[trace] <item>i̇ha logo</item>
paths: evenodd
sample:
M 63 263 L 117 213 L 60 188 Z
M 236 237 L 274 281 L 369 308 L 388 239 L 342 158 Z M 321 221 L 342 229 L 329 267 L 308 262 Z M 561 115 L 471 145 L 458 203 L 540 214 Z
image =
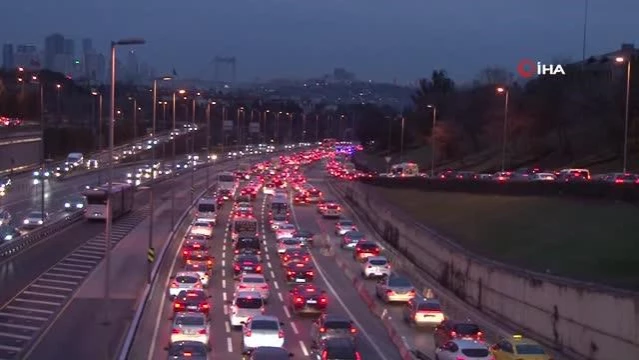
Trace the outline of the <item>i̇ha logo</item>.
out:
M 517 71 L 520 76 L 524 78 L 530 78 L 536 75 L 566 75 L 565 71 L 561 65 L 548 64 L 544 64 L 538 61 L 536 62 L 532 60 L 528 59 L 524 59 L 519 62 L 517 67 Z

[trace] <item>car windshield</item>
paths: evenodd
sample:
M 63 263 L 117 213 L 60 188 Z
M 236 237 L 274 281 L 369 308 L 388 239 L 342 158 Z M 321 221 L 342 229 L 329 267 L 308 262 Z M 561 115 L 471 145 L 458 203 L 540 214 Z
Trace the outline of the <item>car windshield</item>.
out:
M 295 226 L 291 224 L 286 224 L 280 227 L 282 228 L 279 229 L 286 230 L 295 230 Z
M 215 205 L 213 204 L 199 204 L 198 209 L 199 212 L 215 212 Z
M 188 264 L 185 266 L 185 270 L 189 271 L 198 272 L 204 271 L 204 268 L 201 266 L 197 264 Z
M 472 348 L 468 349 L 462 349 L 461 351 L 466 357 L 471 358 L 485 358 L 489 355 L 489 351 L 488 349 L 476 348 Z
M 351 231 L 346 234 L 349 238 L 354 239 L 359 239 L 364 238 L 364 234 L 360 232 L 355 232 Z
M 297 239 L 291 238 L 293 239 L 287 239 L 283 241 L 284 245 L 299 245 L 300 243 L 301 242 Z
M 172 345 L 169 350 L 169 356 L 181 356 L 185 353 L 189 353 L 193 356 L 198 356 L 202 357 L 207 355 L 207 351 L 204 345 L 196 344 L 184 344 L 178 343 Z
M 325 328 L 330 329 L 350 329 L 351 325 L 351 322 L 346 320 L 332 320 L 330 321 L 326 321 L 324 325 Z
M 353 222 L 351 221 L 340 221 L 339 224 L 340 226 L 344 226 L 344 227 L 348 226 L 352 226 L 353 224 Z
M 178 276 L 174 279 L 177 283 L 186 284 L 193 284 L 197 282 L 198 280 L 199 279 L 192 276 L 188 276 L 184 275 L 182 276 Z
M 389 278 L 388 284 L 389 286 L 398 287 L 412 287 L 412 285 L 407 279 L 403 278 L 391 278 L 390 280 Z
M 258 258 L 256 256 L 244 255 L 237 258 L 237 261 L 243 263 L 255 263 L 259 262 Z
M 545 355 L 545 353 L 544 349 L 540 346 L 536 344 L 518 344 L 520 345 L 516 345 L 516 351 L 518 355 Z
M 336 346 L 332 347 L 328 346 L 328 354 L 331 358 L 335 359 L 346 360 L 354 360 L 358 359 L 355 348 L 354 346 Z
M 201 326 L 205 325 L 205 320 L 203 316 L 180 316 L 176 318 L 175 323 L 176 325 L 191 326 Z
M 251 323 L 251 329 L 254 330 L 269 330 L 278 331 L 279 329 L 279 323 L 275 321 L 271 320 L 253 320 Z
M 376 266 L 382 266 L 387 264 L 387 262 L 386 260 L 378 259 L 374 259 L 369 261 L 370 264 Z
M 439 303 L 427 302 L 423 302 L 425 303 L 420 303 L 417 308 L 420 311 L 441 311 L 441 307 Z
M 196 227 L 208 227 L 210 226 L 209 223 L 205 222 L 195 222 L 194 225 Z
M 480 328 L 476 325 L 474 324 L 458 324 L 455 326 L 455 330 L 458 334 L 463 335 L 474 335 L 480 332 Z
M 245 277 L 242 282 L 245 283 L 263 283 L 265 282 L 264 278 L 252 277 Z
M 255 238 L 242 238 L 238 240 L 237 245 L 238 248 L 252 247 L 256 248 L 260 247 L 259 240 Z
M 237 307 L 245 309 L 258 309 L 262 307 L 263 303 L 261 299 L 262 298 L 238 298 L 235 303 Z
M 28 217 L 31 218 L 40 218 L 42 217 L 42 213 L 40 212 L 33 212 L 29 213 Z

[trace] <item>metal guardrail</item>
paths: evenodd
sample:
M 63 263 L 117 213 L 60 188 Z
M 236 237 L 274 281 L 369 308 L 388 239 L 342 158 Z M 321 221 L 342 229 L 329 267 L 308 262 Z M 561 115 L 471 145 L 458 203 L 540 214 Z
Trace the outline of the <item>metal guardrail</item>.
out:
M 12 256 L 24 249 L 29 247 L 74 223 L 82 219 L 83 211 L 78 211 L 76 212 L 67 214 L 67 215 L 30 232 L 15 239 L 0 245 L 0 259 Z

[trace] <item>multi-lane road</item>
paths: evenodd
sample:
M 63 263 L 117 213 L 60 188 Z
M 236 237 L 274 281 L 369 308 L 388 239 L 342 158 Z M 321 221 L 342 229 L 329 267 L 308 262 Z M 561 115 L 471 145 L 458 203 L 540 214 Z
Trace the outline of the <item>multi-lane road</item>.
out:
M 328 312 L 342 315 L 353 320 L 360 333 L 360 351 L 363 359 L 385 359 L 392 360 L 401 358 L 380 320 L 374 316 L 360 298 L 352 283 L 335 265 L 332 259 L 326 256 L 318 249 L 312 249 L 313 261 L 317 273 L 315 284 L 329 293 Z M 241 351 L 241 332 L 230 327 L 227 307 L 224 302 L 232 299 L 235 284 L 232 269 L 233 256 L 228 231 L 231 205 L 227 204 L 218 216 L 219 222 L 214 232 L 211 251 L 217 260 L 208 292 L 212 296 L 211 345 L 212 350 L 211 359 L 237 359 Z M 260 223 L 260 235 L 263 241 L 265 275 L 269 280 L 271 294 L 265 313 L 277 316 L 285 325 L 285 347 L 294 354 L 296 358 L 307 358 L 311 352 L 310 331 L 313 317 L 298 317 L 292 314 L 287 307 L 288 286 L 277 254 L 274 235 L 266 227 L 266 219 L 268 199 L 261 194 L 254 203 L 254 209 Z M 174 246 L 167 260 L 167 268 L 159 279 L 159 283 L 152 296 L 137 334 L 132 351 L 129 355 L 129 359 L 158 359 L 166 356 L 164 348 L 169 342 L 172 308 L 166 293 L 170 276 L 182 268 L 183 264 L 179 256 L 180 246 Z M 320 233 L 333 224 L 318 219 L 315 208 L 294 208 L 293 221 L 298 227 Z

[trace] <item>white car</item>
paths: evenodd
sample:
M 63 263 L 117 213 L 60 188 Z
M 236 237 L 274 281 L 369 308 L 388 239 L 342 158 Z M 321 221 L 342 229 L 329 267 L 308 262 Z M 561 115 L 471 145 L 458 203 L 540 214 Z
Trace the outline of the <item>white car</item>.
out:
M 275 188 L 273 184 L 265 184 L 262 189 L 264 195 L 274 195 L 275 191 Z
M 234 298 L 229 304 L 229 309 L 228 313 L 231 326 L 236 327 L 240 326 L 251 317 L 262 315 L 265 310 L 265 304 L 259 292 L 253 291 L 237 291 Z
M 282 226 L 288 223 L 285 216 L 280 216 L 282 217 L 277 217 L 272 219 L 270 222 L 270 226 L 272 231 L 276 231 L 278 229 Z
M 281 225 L 276 231 L 276 239 L 278 240 L 286 238 L 290 238 L 294 236 L 294 234 L 297 230 L 295 225 L 288 223 Z
M 209 270 L 204 262 L 191 262 L 186 264 L 184 270 L 188 272 L 198 273 L 201 282 L 204 287 L 208 287 L 210 281 Z
M 277 245 L 277 250 L 278 254 L 282 255 L 283 254 L 289 249 L 298 249 L 303 247 L 303 243 L 300 239 L 296 238 L 286 238 L 278 240 Z
M 265 278 L 263 274 L 254 274 L 244 273 L 246 274 L 241 274 L 236 285 L 236 292 L 251 291 L 259 293 L 261 298 L 266 302 L 270 296 L 270 287 Z
M 350 231 L 358 231 L 357 227 L 353 221 L 349 220 L 338 220 L 335 226 L 335 234 L 341 236 L 345 234 Z
M 39 211 L 31 211 L 25 218 L 23 221 L 23 227 L 28 228 L 34 228 L 42 225 L 46 221 L 48 217 L 48 213 Z
M 206 317 L 203 313 L 195 312 L 179 312 L 174 314 L 170 338 L 170 343 L 173 343 L 183 341 L 193 341 L 209 345 L 210 337 L 210 328 L 209 323 Z
M 488 346 L 485 342 L 473 340 L 467 340 L 452 340 L 445 343 L 435 350 L 436 358 L 440 360 L 490 360 L 494 359 L 490 352 Z
M 371 256 L 366 258 L 362 264 L 362 276 L 365 278 L 377 277 L 390 276 L 391 272 L 391 266 L 387 258 L 383 256 Z
M 201 290 L 203 287 L 199 274 L 194 272 L 185 272 L 178 272 L 173 278 L 171 284 L 169 288 L 169 296 L 173 298 L 177 296 L 181 291 L 192 290 Z
M 189 234 L 198 235 L 202 235 L 207 237 L 210 238 L 213 236 L 213 227 L 210 222 L 198 220 L 197 220 L 193 222 L 189 231 Z
M 242 349 L 244 354 L 253 349 L 264 346 L 277 347 L 284 347 L 285 335 L 282 326 L 284 325 L 277 317 L 273 316 L 260 315 L 251 318 L 243 323 Z

